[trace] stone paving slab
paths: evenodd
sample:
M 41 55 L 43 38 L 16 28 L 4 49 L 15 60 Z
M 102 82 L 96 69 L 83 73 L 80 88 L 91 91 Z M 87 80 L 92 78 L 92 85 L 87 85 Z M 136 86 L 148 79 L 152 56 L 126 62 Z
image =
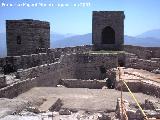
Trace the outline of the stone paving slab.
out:
M 51 109 L 55 106 L 56 108 L 56 104 L 59 104 L 56 102 L 60 102 L 60 99 L 55 97 L 52 97 L 48 99 L 38 108 L 40 110 L 38 111 L 45 112 Z

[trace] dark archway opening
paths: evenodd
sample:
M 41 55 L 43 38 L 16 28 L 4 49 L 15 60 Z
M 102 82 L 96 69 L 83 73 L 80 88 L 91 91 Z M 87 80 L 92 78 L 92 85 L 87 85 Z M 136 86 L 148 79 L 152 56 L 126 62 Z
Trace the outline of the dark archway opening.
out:
M 102 31 L 102 36 L 101 41 L 102 39 L 102 44 L 115 44 L 115 31 L 109 26 L 105 27 Z
M 124 67 L 125 66 L 125 62 L 122 60 L 118 60 L 118 66 L 120 67 Z

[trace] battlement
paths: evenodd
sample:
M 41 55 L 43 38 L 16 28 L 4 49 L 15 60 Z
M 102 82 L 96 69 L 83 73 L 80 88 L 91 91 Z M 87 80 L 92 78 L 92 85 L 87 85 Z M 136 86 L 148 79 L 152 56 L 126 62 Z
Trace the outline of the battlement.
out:
M 26 28 L 38 28 L 43 29 L 41 28 L 45 29 L 49 29 L 50 27 L 50 23 L 45 21 L 36 20 L 30 19 L 24 19 L 20 20 L 6 20 L 6 28 L 9 29 L 14 29 L 23 28 L 21 27 Z

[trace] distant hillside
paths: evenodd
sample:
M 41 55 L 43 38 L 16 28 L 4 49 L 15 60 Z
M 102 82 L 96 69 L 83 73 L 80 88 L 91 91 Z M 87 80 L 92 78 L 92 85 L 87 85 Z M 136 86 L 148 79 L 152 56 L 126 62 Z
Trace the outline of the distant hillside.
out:
M 54 39 L 54 41 L 60 40 L 68 37 L 75 36 L 77 35 L 69 33 L 67 34 L 62 34 L 54 32 L 51 32 L 50 34 L 50 38 Z
M 92 34 L 90 33 L 82 35 L 81 35 L 69 37 L 59 40 L 56 41 L 52 40 L 52 43 L 54 44 L 50 45 L 54 48 L 59 47 L 76 46 L 83 45 L 88 45 L 92 44 Z M 124 38 L 126 46 L 127 45 L 134 45 L 138 46 L 151 47 L 160 47 L 160 39 L 154 38 L 141 38 L 133 37 L 125 35 Z
M 52 37 L 51 40 L 52 42 L 51 47 L 55 48 L 58 47 L 67 47 L 71 46 L 69 47 L 74 46 L 87 45 L 91 44 L 92 37 L 90 32 L 89 34 L 79 35 L 69 37 L 59 40 L 54 40 L 54 35 L 52 40 Z
M 160 47 L 160 37 L 159 39 L 157 38 L 140 38 L 128 36 L 125 36 L 125 44 L 128 45 L 142 46 L 147 47 Z
M 55 41 L 64 39 L 68 37 L 74 36 L 76 34 L 61 34 L 52 32 L 50 35 L 51 40 L 50 43 L 51 41 L 51 46 L 49 47 L 54 47 L 55 45 Z
M 156 29 L 148 31 L 147 31 L 135 37 L 142 38 L 156 38 L 160 39 L 160 29 Z

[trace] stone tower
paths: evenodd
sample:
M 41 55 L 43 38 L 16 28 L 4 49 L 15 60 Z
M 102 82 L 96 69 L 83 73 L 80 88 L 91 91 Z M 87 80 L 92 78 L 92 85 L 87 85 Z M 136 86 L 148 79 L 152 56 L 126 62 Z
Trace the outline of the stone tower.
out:
M 50 46 L 50 26 L 49 22 L 42 21 L 29 19 L 25 19 L 21 20 L 6 20 L 6 34 L 7 50 L 7 54 L 8 56 L 25 55 L 36 53 L 37 49 L 40 48 L 49 48 Z
M 124 20 L 125 16 L 123 11 L 93 11 L 92 24 L 92 39 L 93 49 L 96 50 L 121 50 L 123 49 L 124 39 Z

